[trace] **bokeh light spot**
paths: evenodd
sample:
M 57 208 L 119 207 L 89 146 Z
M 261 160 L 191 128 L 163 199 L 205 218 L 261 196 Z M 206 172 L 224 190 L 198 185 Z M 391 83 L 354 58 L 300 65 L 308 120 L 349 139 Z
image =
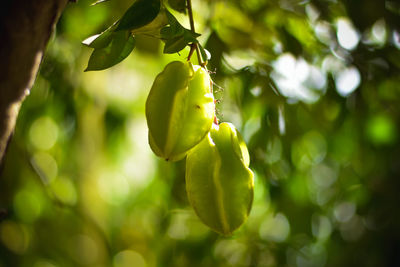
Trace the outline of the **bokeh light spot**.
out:
M 339 44 L 344 48 L 348 50 L 353 50 L 357 45 L 360 39 L 359 34 L 347 18 L 339 18 L 337 22 L 337 36 Z
M 85 265 L 94 264 L 97 260 L 99 255 L 99 251 L 98 244 L 90 237 L 86 235 L 76 235 L 71 237 L 69 244 L 69 250 L 71 254 L 71 255 L 75 260 L 77 262 L 81 264 L 81 265 Z
M 312 165 L 320 163 L 325 157 L 327 152 L 327 144 L 325 138 L 319 132 L 315 131 L 310 131 L 305 134 L 302 138 L 293 143 L 292 148 L 292 159 L 295 165 L 300 169 L 306 169 Z
M 183 213 L 177 213 L 172 216 L 170 225 L 167 231 L 168 236 L 172 238 L 173 239 L 185 239 L 189 233 L 189 229 L 188 229 L 186 221 L 187 219 L 187 215 Z
M 0 238 L 2 242 L 7 248 L 15 253 L 19 254 L 23 254 L 26 250 L 28 248 L 29 242 L 30 237 L 27 231 L 23 226 L 12 221 L 3 221 L 0 225 Z
M 108 171 L 104 170 L 99 176 L 97 180 L 97 187 L 101 197 L 107 202 L 111 204 L 115 204 L 115 205 L 123 203 L 126 199 L 130 191 L 130 187 L 126 177 L 122 174 L 117 171 Z
M 253 117 L 249 119 L 248 119 L 244 127 L 243 128 L 242 135 L 245 141 L 245 142 L 249 142 L 249 141 L 254 134 L 259 130 L 261 126 L 261 122 L 259 118 Z
M 57 140 L 58 136 L 59 129 L 57 125 L 52 118 L 47 116 L 43 116 L 35 120 L 30 128 L 29 133 L 30 140 L 33 145 L 38 149 L 47 150 L 53 147 Z
M 330 235 L 332 231 L 332 226 L 331 222 L 328 217 L 320 215 L 314 214 L 313 213 L 312 220 L 312 232 L 313 236 L 314 236 L 320 240 L 326 240 Z
M 113 267 L 146 267 L 147 265 L 145 260 L 142 255 L 137 252 L 133 250 L 125 250 L 118 253 L 114 256 L 113 263 Z
M 215 256 L 225 259 L 230 265 L 231 266 L 248 266 L 248 264 L 246 264 L 247 257 L 246 256 L 246 246 L 242 243 L 238 241 L 234 240 L 222 240 L 215 244 L 214 252 Z
M 36 152 L 31 159 L 31 163 L 38 174 L 42 180 L 43 184 L 48 184 L 56 178 L 58 174 L 58 165 L 54 158 L 49 154 L 45 152 Z
M 30 223 L 34 222 L 39 216 L 41 212 L 42 208 L 41 204 L 36 194 L 32 193 L 26 189 L 19 191 L 14 198 L 14 202 L 13 203 L 14 209 L 17 215 L 21 220 L 25 222 Z
M 124 159 L 121 163 L 121 167 L 124 173 L 128 179 L 129 183 L 137 189 L 146 187 L 152 180 L 155 170 L 155 162 L 154 157 L 152 152 L 149 148 L 147 142 L 143 142 L 143 140 L 147 140 L 148 136 L 146 120 L 144 118 L 140 119 L 135 118 L 135 120 L 129 121 L 126 129 L 126 133 L 129 138 L 129 153 Z
M 322 72 L 317 67 L 310 64 L 302 58 L 296 59 L 291 53 L 285 53 L 280 56 L 273 64 L 274 69 L 271 75 L 272 78 L 275 82 L 281 94 L 293 100 L 300 100 L 308 103 L 312 103 L 318 100 L 319 96 L 313 89 L 317 89 L 319 90 L 326 86 L 326 78 Z
M 287 218 L 284 214 L 280 213 L 279 213 L 274 217 L 270 217 L 264 220 L 261 225 L 259 231 L 260 237 L 265 240 L 268 240 L 276 242 L 282 242 L 286 240 L 290 233 L 290 226 L 289 222 Z
M 56 267 L 58 266 L 53 263 L 49 261 L 44 259 L 39 259 L 41 260 L 36 261 L 34 265 L 32 266 L 35 267 Z
M 375 144 L 380 145 L 392 144 L 397 138 L 397 131 L 396 126 L 390 117 L 383 115 L 376 115 L 368 120 L 366 130 L 367 136 L 370 141 Z
M 343 239 L 347 241 L 355 241 L 359 239 L 365 231 L 365 227 L 361 217 L 357 215 L 351 217 L 351 219 L 340 225 L 340 232 Z
M 374 40 L 377 44 L 381 45 L 385 44 L 387 37 L 387 33 L 385 20 L 383 19 L 382 19 L 375 22 L 372 28 L 372 35 L 374 39 Z
M 294 266 L 303 267 L 310 267 L 325 266 L 325 265 L 327 258 L 327 253 L 325 247 L 322 245 L 317 243 L 315 244 L 310 244 L 303 247 L 296 254 L 296 265 Z
M 337 91 L 341 96 L 345 97 L 347 96 L 356 90 L 359 85 L 361 81 L 361 77 L 359 72 L 357 68 L 353 67 L 350 67 L 350 68 L 342 70 L 343 71 L 338 72 L 335 78 L 335 82 Z
M 317 165 L 312 168 L 311 175 L 313 180 L 316 185 L 322 188 L 327 188 L 329 187 L 336 181 L 337 177 L 337 171 L 332 168 L 324 164 L 321 164 Z
M 393 43 L 397 49 L 400 49 L 400 34 L 399 32 L 395 30 L 394 32 L 393 30 L 392 39 Z
M 334 209 L 334 215 L 336 220 L 343 223 L 349 221 L 354 215 L 356 210 L 356 206 L 354 203 L 350 202 L 343 202 L 336 205 L 336 207 Z
M 58 177 L 51 185 L 53 192 L 57 198 L 59 200 L 64 203 L 69 205 L 73 205 L 76 204 L 77 198 L 77 193 L 74 185 L 72 181 L 69 179 L 65 177 Z
M 225 53 L 223 56 L 226 61 L 229 65 L 231 67 L 237 70 L 240 69 L 244 68 L 244 67 L 253 65 L 255 62 L 255 61 L 254 57 L 251 56 L 249 52 L 245 51 L 246 52 L 238 53 L 239 52 L 233 53 L 228 53 L 230 54 Z
M 324 21 L 318 21 L 315 26 L 314 29 L 316 36 L 320 41 L 326 44 L 330 44 L 331 40 L 331 35 L 332 37 L 331 30 L 331 26 L 328 22 Z
M 279 138 L 275 136 L 276 137 L 271 138 L 267 144 L 266 153 L 267 151 L 265 158 L 266 162 L 270 164 L 274 163 L 280 160 L 282 152 L 282 144 Z

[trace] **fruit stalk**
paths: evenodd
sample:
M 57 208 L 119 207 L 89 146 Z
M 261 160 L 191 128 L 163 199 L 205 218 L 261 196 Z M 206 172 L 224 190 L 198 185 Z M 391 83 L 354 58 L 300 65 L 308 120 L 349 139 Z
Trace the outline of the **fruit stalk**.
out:
M 208 72 L 205 61 L 204 63 L 201 56 L 200 50 L 197 43 L 193 43 L 190 45 L 190 49 L 188 57 L 189 62 L 194 51 L 195 49 L 196 51 L 196 52 L 199 64 L 202 67 Z M 195 32 L 194 18 L 193 15 L 191 0 L 187 0 L 188 17 L 189 17 L 190 28 L 192 32 Z M 219 124 L 218 119 L 215 111 L 214 116 L 214 118 L 213 123 L 217 125 Z M 213 93 L 213 83 L 211 79 L 210 84 L 210 93 L 214 94 Z M 215 101 L 214 99 L 214 104 L 216 104 Z

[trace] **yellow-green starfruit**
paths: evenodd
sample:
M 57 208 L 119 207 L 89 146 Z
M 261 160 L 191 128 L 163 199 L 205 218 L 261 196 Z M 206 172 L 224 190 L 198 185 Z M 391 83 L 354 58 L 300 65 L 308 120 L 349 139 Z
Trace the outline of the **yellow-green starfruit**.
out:
M 189 201 L 198 216 L 205 224 L 218 233 L 225 235 L 229 235 L 243 224 L 248 216 L 252 205 L 254 182 L 253 173 L 249 167 L 249 154 L 245 143 L 240 134 L 231 123 L 222 123 L 219 125 L 214 124 L 206 137 L 188 153 L 186 161 L 186 187 Z
M 146 117 L 149 130 L 149 143 L 151 148 L 156 155 L 170 161 L 174 161 L 182 159 L 188 151 L 201 141 L 210 129 L 214 118 L 215 108 L 214 100 L 211 88 L 211 80 L 207 71 L 203 68 L 199 66 L 195 66 L 188 62 L 173 61 L 167 65 L 161 73 L 156 78 L 153 84 L 146 102 Z

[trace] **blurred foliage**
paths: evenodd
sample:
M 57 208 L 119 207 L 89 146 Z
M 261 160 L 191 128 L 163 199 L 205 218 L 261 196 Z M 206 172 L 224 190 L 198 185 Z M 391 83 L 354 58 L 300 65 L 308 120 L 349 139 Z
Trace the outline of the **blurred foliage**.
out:
M 243 134 L 251 155 L 251 167 L 255 173 L 255 200 L 249 219 L 243 227 L 231 237 L 221 237 L 201 224 L 188 204 L 184 180 L 184 162 L 168 163 L 155 157 L 148 146 L 144 107 L 146 96 L 156 75 L 172 60 L 185 60 L 187 53 L 163 55 L 160 41 L 150 37 L 136 37 L 136 49 L 125 61 L 106 71 L 83 73 L 91 50 L 80 44 L 87 36 L 103 30 L 126 11 L 132 1 L 114 0 L 91 6 L 93 1 L 82 0 L 67 7 L 57 27 L 57 31 L 48 48 L 34 87 L 23 105 L 2 171 L 0 185 L 0 266 L 31 266 L 38 267 L 73 266 L 340 266 L 400 266 L 400 214 L 397 207 L 400 202 L 400 149 L 399 136 L 400 114 L 400 5 L 394 0 L 305 0 L 193 1 L 196 30 L 201 34 L 200 41 L 212 55 L 208 67 L 213 73 L 215 95 L 218 99 L 218 115 L 221 120 L 233 122 Z M 188 29 L 188 22 L 185 14 L 176 12 L 175 17 Z

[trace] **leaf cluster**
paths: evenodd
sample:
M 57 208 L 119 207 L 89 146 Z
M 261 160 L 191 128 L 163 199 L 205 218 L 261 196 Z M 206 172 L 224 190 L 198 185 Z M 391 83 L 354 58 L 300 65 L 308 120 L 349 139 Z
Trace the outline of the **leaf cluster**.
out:
M 149 35 L 157 38 L 161 40 L 165 43 L 163 53 L 170 54 L 179 52 L 191 43 L 198 43 L 204 61 L 209 58 L 209 54 L 199 44 L 197 39 L 200 35 L 192 30 L 188 29 L 181 25 L 162 0 L 137 0 L 128 8 L 124 15 L 102 33 L 94 35 L 85 39 L 82 43 L 94 49 L 89 59 L 88 65 L 85 71 L 103 70 L 111 67 L 119 63 L 123 60 L 134 50 L 136 42 L 135 35 Z M 184 0 L 174 0 L 168 2 L 169 8 L 185 13 L 186 8 Z

